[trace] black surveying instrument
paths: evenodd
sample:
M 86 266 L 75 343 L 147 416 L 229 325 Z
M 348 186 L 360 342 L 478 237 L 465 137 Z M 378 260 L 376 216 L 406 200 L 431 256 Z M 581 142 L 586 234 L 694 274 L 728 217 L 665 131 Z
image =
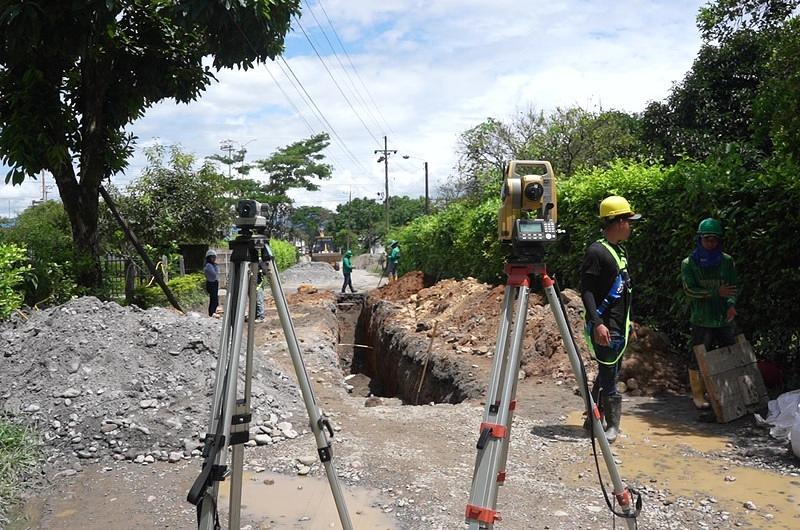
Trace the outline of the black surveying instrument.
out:
M 256 282 L 259 271 L 267 274 L 271 290 L 315 439 L 320 460 L 324 466 L 343 530 L 353 529 L 332 459 L 332 448 L 325 431 L 333 437 L 334 433 L 329 421 L 321 412 L 316 402 L 302 357 L 273 254 L 265 234 L 266 220 L 261 214 L 261 204 L 251 200 L 240 200 L 237 205 L 237 218 L 235 223 L 239 231 L 238 236 L 229 244 L 232 251 L 218 357 L 209 431 L 204 438 L 202 471 L 187 494 L 187 501 L 197 506 L 198 530 L 217 530 L 221 528 L 217 508 L 219 482 L 231 476 L 229 520 L 228 530 L 239 530 L 240 524 L 244 443 L 249 440 L 249 426 L 251 419 L 251 383 L 253 367 L 254 323 L 256 311 Z M 246 309 L 249 308 L 243 393 L 241 398 L 237 398 L 237 385 Z M 226 465 L 229 447 L 231 454 L 230 470 Z
M 546 245 L 555 242 L 562 233 L 557 227 L 556 189 L 555 178 L 550 163 L 545 161 L 515 161 L 507 162 L 504 169 L 505 180 L 501 194 L 502 204 L 499 211 L 498 226 L 500 242 L 510 247 L 510 255 L 505 264 L 507 278 L 484 414 L 476 447 L 477 451 L 469 501 L 466 507 L 465 522 L 469 530 L 491 530 L 501 517 L 496 508 L 498 488 L 505 483 L 508 454 L 520 363 L 520 351 L 524 335 L 530 289 L 533 281 L 539 277 L 564 343 L 588 413 L 592 420 L 592 444 L 599 443 L 613 486 L 613 495 L 621 510 L 615 509 L 608 497 L 601 476 L 600 483 L 613 516 L 623 518 L 630 530 L 636 529 L 636 519 L 641 509 L 641 496 L 634 503 L 631 489 L 622 482 L 602 426 L 600 412 L 588 389 L 585 370 L 577 349 L 555 281 L 548 276 L 544 258 Z M 596 467 L 600 476 L 599 462 Z

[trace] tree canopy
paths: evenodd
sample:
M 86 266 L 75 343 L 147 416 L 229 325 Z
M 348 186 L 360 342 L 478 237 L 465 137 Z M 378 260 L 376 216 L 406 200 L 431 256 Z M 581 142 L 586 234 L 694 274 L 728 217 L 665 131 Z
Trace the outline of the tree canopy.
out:
M 38 1 L 0 0 L 0 161 L 11 168 L 5 180 L 17 184 L 45 169 L 53 174 L 72 227 L 73 240 L 79 253 L 89 256 L 89 265 L 78 272 L 78 283 L 91 288 L 101 285 L 97 231 L 99 187 L 104 179 L 125 169 L 136 139 L 124 128 L 142 116 L 151 105 L 169 98 L 184 103 L 197 99 L 214 79 L 214 70 L 237 67 L 246 69 L 280 54 L 292 14 L 299 13 L 299 0 L 180 0 L 169 2 L 142 2 L 134 0 Z M 211 66 L 204 65 L 204 58 L 211 57 Z

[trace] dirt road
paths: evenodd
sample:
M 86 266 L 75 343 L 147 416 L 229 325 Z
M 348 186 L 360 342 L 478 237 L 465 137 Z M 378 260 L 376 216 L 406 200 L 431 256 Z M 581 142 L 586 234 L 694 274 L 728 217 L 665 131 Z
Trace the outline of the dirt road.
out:
M 478 398 L 455 404 L 404 405 L 396 398 L 366 399 L 355 394 L 340 366 L 342 330 L 335 314 L 346 310 L 335 304 L 333 293 L 323 292 L 308 296 L 290 295 L 293 319 L 318 401 L 336 427 L 334 446 L 336 465 L 348 491 L 356 529 L 463 529 L 463 513 L 470 486 L 478 427 L 484 410 Z M 641 492 L 645 501 L 638 528 L 656 529 L 737 528 L 788 530 L 799 526 L 800 471 L 785 450 L 773 448 L 747 418 L 726 426 L 699 423 L 686 397 L 665 395 L 656 397 L 634 397 L 624 400 L 623 434 L 613 448 L 623 479 Z M 508 479 L 498 498 L 503 519 L 496 529 L 609 529 L 613 525 L 598 488 L 590 446 L 580 426 L 581 404 L 569 380 L 531 375 L 520 382 L 508 467 Z M 35 492 L 11 528 L 107 529 L 112 528 L 192 528 L 195 512 L 184 496 L 199 470 L 199 458 L 174 463 L 156 462 L 149 465 L 110 461 L 84 467 L 78 472 L 48 475 L 46 489 Z M 253 529 L 312 529 L 339 528 L 322 471 L 316 460 L 313 436 L 304 428 L 299 402 L 294 417 L 299 436 L 289 442 L 247 448 L 244 520 Z M 291 374 L 291 364 L 275 313 L 268 303 L 266 321 L 256 329 L 257 351 Z M 477 379 L 486 376 L 490 358 L 469 355 L 465 364 Z M 354 277 L 357 290 L 378 276 Z M 285 283 L 287 294 L 294 287 Z

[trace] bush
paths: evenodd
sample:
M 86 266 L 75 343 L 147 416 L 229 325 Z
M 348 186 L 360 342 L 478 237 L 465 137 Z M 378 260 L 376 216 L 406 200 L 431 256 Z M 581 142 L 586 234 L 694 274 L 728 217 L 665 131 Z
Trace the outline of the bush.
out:
M 32 306 L 46 301 L 55 304 L 61 303 L 72 297 L 76 290 L 73 274 L 74 254 L 70 223 L 61 203 L 57 201 L 47 201 L 26 209 L 20 214 L 14 227 L 8 230 L 4 239 L 8 242 L 24 245 L 28 250 L 33 272 L 27 278 L 25 285 L 25 303 Z
M 491 199 L 476 207 L 465 203 L 453 203 L 438 214 L 420 217 L 396 233 L 396 238 L 401 244 L 400 274 L 413 270 L 421 270 L 427 275 L 436 278 L 462 278 L 471 276 L 483 281 L 495 283 L 501 281 L 503 257 L 497 235 L 497 212 L 499 205 L 499 199 Z
M 27 261 L 26 248 L 13 244 L 0 244 L 0 319 L 5 319 L 23 304 L 24 297 L 21 286 L 30 275 L 31 268 Z
M 183 309 L 188 310 L 204 306 L 207 302 L 208 296 L 205 290 L 205 276 L 201 273 L 195 273 L 173 278 L 166 283 Z M 163 291 L 156 283 L 151 285 L 137 287 L 134 291 L 132 303 L 144 309 L 152 307 L 165 307 L 170 305 Z
M 296 247 L 291 243 L 281 240 L 274 239 L 270 241 L 270 246 L 273 252 L 279 271 L 283 271 L 297 263 L 298 259 L 298 253 Z

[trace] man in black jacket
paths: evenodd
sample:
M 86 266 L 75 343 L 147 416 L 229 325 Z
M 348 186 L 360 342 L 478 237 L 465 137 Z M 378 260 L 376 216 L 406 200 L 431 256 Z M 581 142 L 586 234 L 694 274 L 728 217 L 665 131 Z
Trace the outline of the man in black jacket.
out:
M 580 271 L 580 290 L 585 309 L 587 343 L 593 356 L 598 363 L 598 375 L 592 389 L 592 394 L 604 414 L 607 423 L 606 436 L 609 442 L 613 442 L 618 435 L 621 415 L 621 398 L 616 389 L 617 376 L 632 328 L 630 319 L 631 297 L 631 287 L 626 252 L 620 244 L 631 236 L 633 222 L 641 218 L 639 214 L 634 213 L 627 200 L 619 196 L 609 196 L 600 203 L 600 218 L 603 237 L 588 247 Z

